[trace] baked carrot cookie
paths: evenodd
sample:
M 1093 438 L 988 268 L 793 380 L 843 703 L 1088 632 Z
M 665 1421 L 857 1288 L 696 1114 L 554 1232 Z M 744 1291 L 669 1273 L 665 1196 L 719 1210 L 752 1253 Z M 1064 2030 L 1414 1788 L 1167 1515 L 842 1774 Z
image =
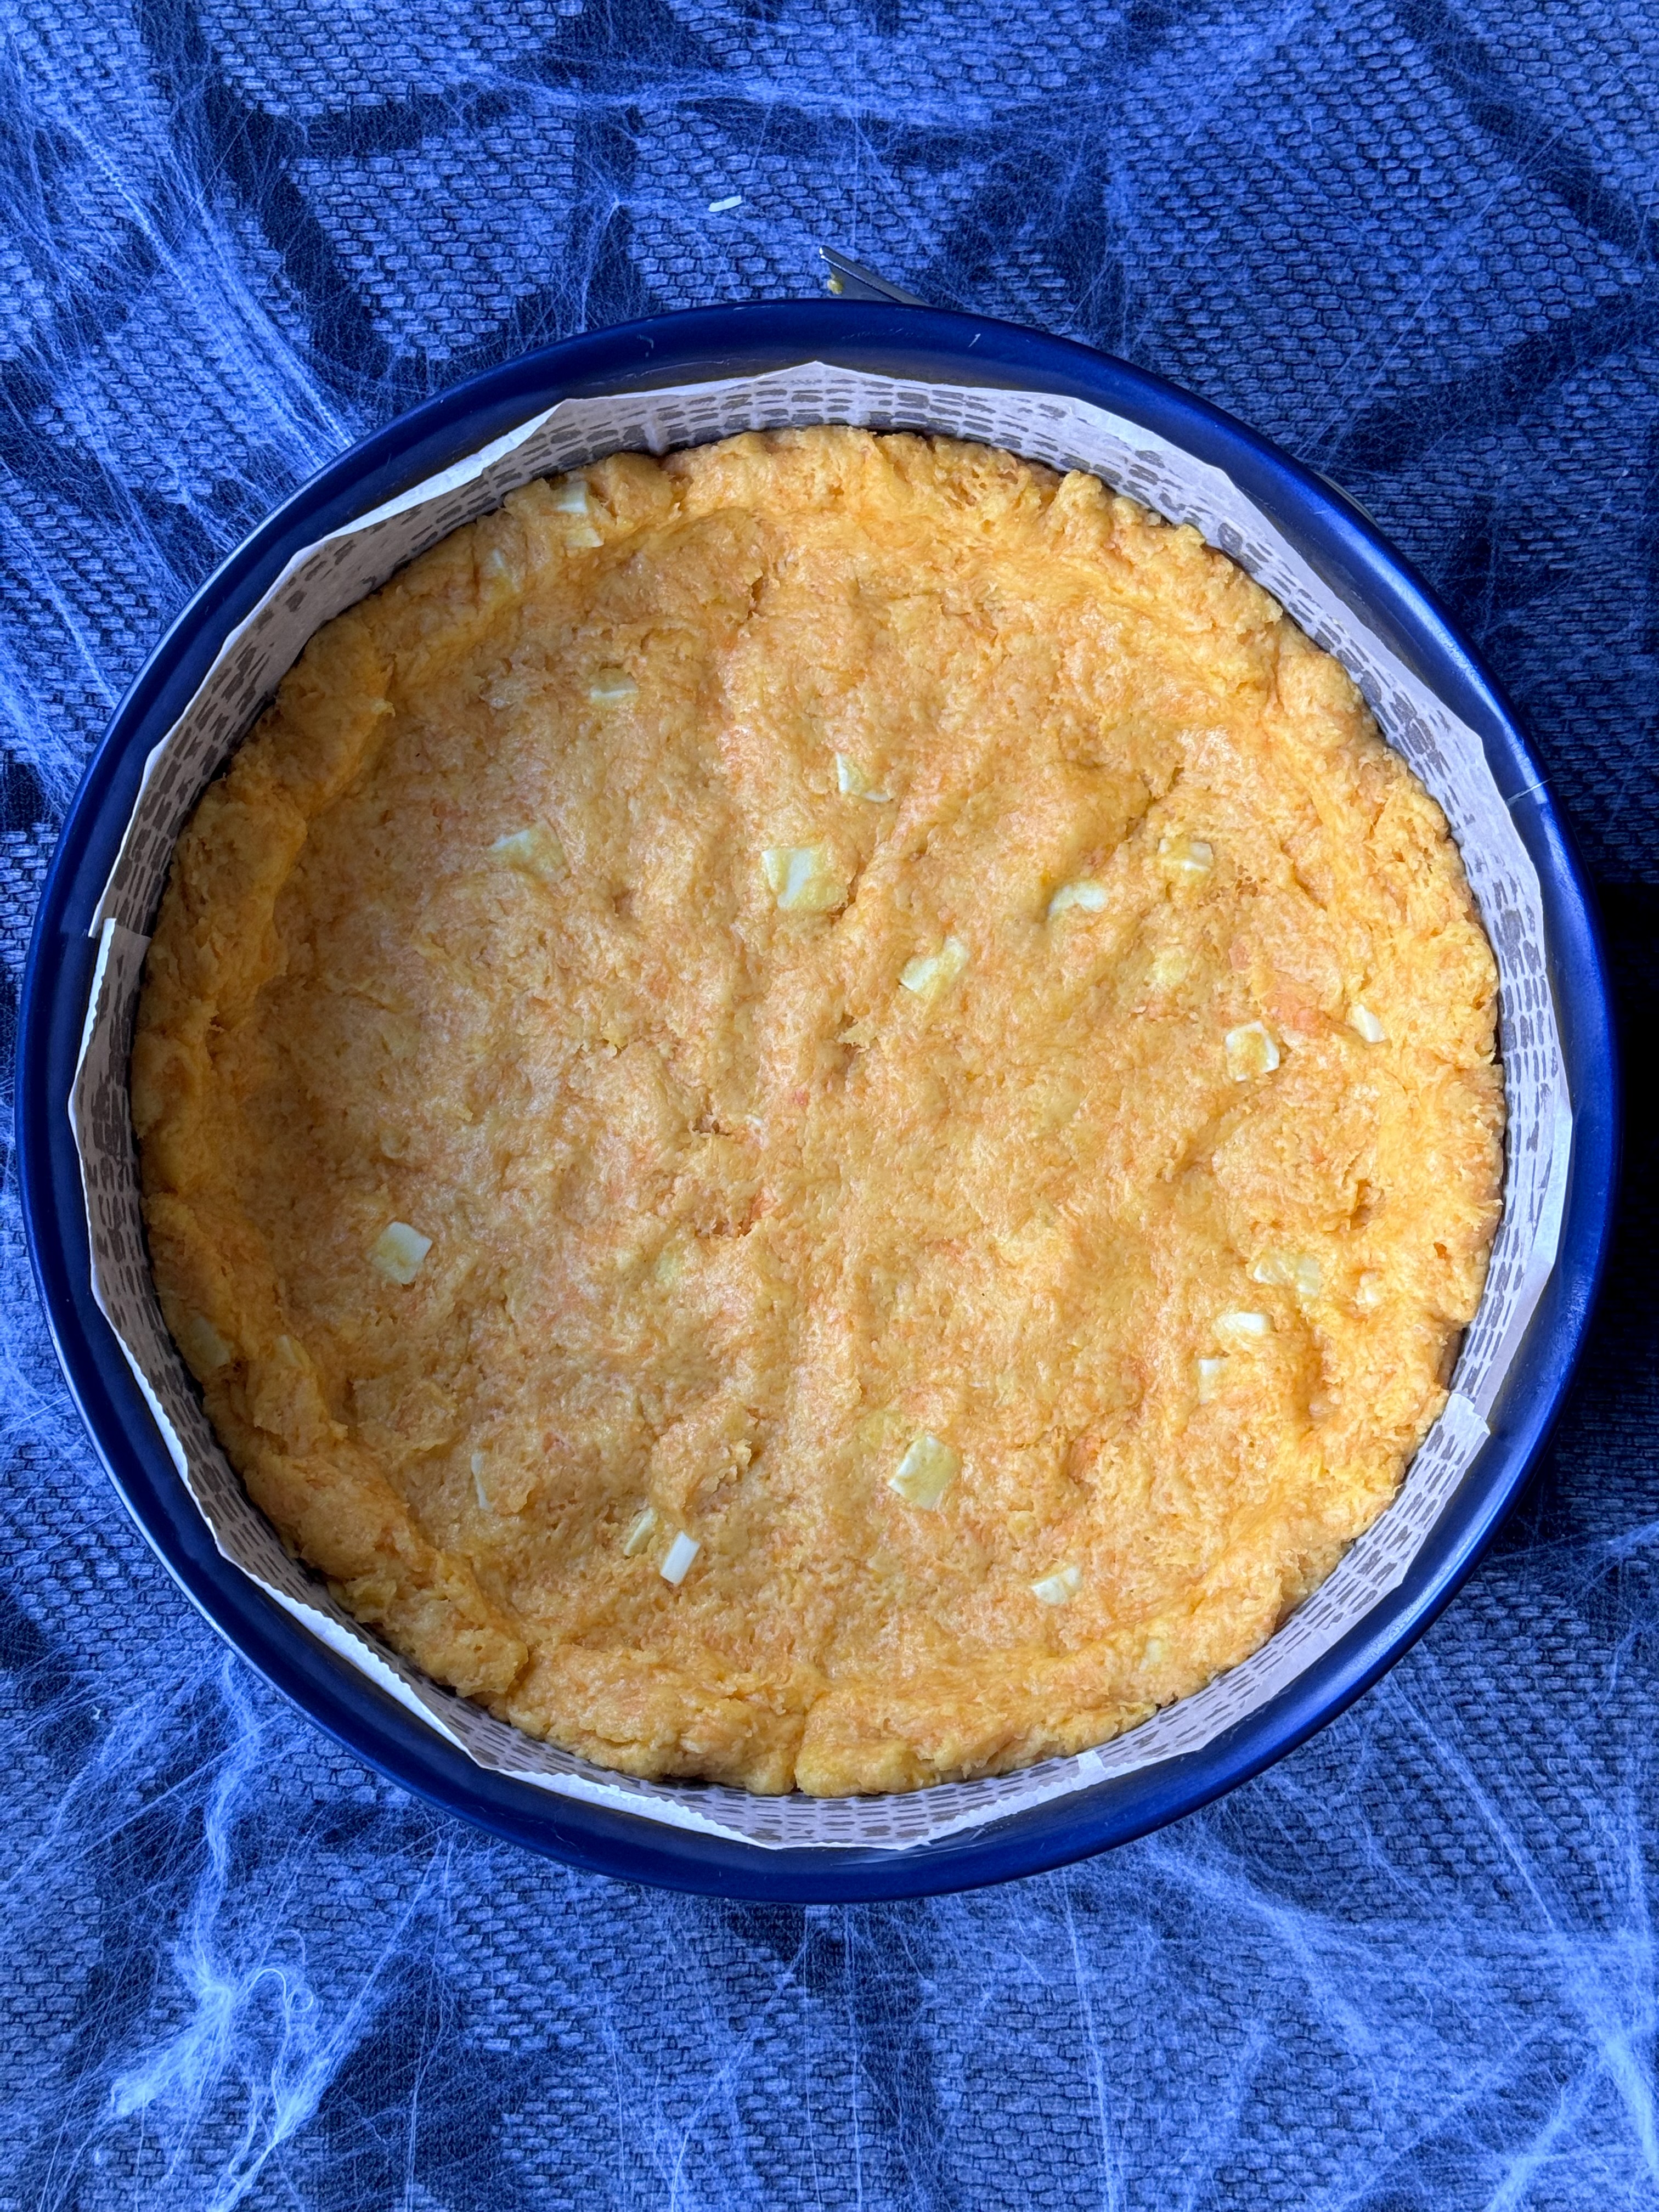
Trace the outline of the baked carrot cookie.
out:
M 657 461 L 626 454 L 516 494 L 319 631 L 180 841 L 149 956 L 131 1069 L 151 1251 L 164 1313 L 249 1493 L 349 1608 L 419 1667 L 526 1731 L 626 1772 L 828 1794 L 918 1788 L 1097 1745 L 1255 1650 L 1388 1504 L 1431 1419 L 1480 1292 L 1499 1205 L 1504 1103 L 1494 1048 L 1495 966 L 1441 812 L 1377 732 L 1350 678 L 1227 558 L 1098 483 L 951 441 L 826 428 L 738 438 Z

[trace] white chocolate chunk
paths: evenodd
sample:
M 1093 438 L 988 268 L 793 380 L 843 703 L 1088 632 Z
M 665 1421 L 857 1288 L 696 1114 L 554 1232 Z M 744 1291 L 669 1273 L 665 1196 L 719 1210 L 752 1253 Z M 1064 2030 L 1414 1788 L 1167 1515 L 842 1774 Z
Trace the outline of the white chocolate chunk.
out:
M 890 1481 L 890 1486 L 910 1506 L 927 1510 L 935 1510 L 960 1468 L 960 1455 L 930 1433 L 924 1431 L 909 1443 Z
M 1229 1075 L 1234 1081 L 1244 1081 L 1274 1072 L 1281 1063 L 1278 1045 L 1264 1024 L 1258 1020 L 1236 1026 L 1225 1032 L 1224 1045 Z
M 215 1373 L 232 1361 L 233 1348 L 205 1317 L 198 1314 L 191 1314 L 181 1322 L 177 1340 L 193 1370 L 199 1376 Z
M 1187 953 L 1179 947 L 1164 949 L 1155 955 L 1149 970 L 1149 981 L 1154 988 L 1162 991 L 1172 989 L 1186 978 L 1189 964 Z
M 580 475 L 568 477 L 555 489 L 551 501 L 556 512 L 574 519 L 565 533 L 564 543 L 570 547 L 583 550 L 597 548 L 605 541 L 592 525 L 588 484 Z
M 821 915 L 841 906 L 846 899 L 846 886 L 835 873 L 828 848 L 822 844 L 801 848 L 773 848 L 762 852 L 762 863 L 765 879 L 781 912 Z
M 536 824 L 495 839 L 489 849 L 517 871 L 550 883 L 563 874 L 567 865 L 564 852 L 556 835 L 544 825 Z
M 916 995 L 929 998 L 938 995 L 964 970 L 969 960 L 966 946 L 954 936 L 946 936 L 939 952 L 911 959 L 902 971 L 899 981 L 903 988 Z
M 411 1285 L 432 1245 L 433 1241 L 406 1223 L 393 1220 L 382 1232 L 369 1253 L 372 1265 L 381 1273 L 399 1285 Z
M 1385 1287 L 1383 1276 L 1378 1271 L 1366 1270 L 1361 1273 L 1355 1289 L 1354 1304 L 1363 1310 L 1372 1310 L 1382 1303 Z
M 700 1540 L 692 1538 L 683 1530 L 676 1534 L 662 1562 L 659 1571 L 663 1579 L 674 1587 L 682 1583 L 702 1547 Z
M 1158 858 L 1164 874 L 1175 882 L 1195 885 L 1206 878 L 1213 870 L 1214 854 L 1210 842 L 1180 833 L 1168 833 L 1160 839 Z
M 475 1449 L 471 1455 L 470 1466 L 474 1482 L 475 1492 L 480 1509 L 488 1511 L 491 1510 L 490 1502 L 484 1486 L 483 1478 L 486 1463 L 484 1452 Z
M 1077 1592 L 1082 1581 L 1081 1570 L 1070 1565 L 1061 1567 L 1032 1583 L 1030 1586 L 1033 1595 L 1044 1605 L 1054 1607 L 1065 1603 Z
M 1386 1034 L 1382 1024 L 1375 1013 L 1363 1005 L 1355 1005 L 1350 1017 L 1352 1027 L 1367 1044 L 1375 1044 L 1384 1041 Z
M 1250 1279 L 1260 1283 L 1290 1288 L 1304 1297 L 1317 1297 L 1323 1285 L 1322 1268 L 1317 1258 L 1304 1252 L 1263 1253 L 1249 1268 Z
M 1052 1133 L 1064 1127 L 1074 1118 L 1085 1095 L 1077 1086 L 1061 1079 L 1050 1079 L 1034 1084 L 1028 1094 L 1038 1127 Z
M 595 672 L 589 683 L 588 697 L 593 704 L 609 708 L 628 702 L 638 696 L 638 685 L 635 679 L 624 671 L 616 668 L 603 668 Z
M 1097 880 L 1085 878 L 1063 884 L 1054 892 L 1048 906 L 1047 918 L 1051 922 L 1066 912 L 1074 908 L 1089 914 L 1099 913 L 1108 902 L 1105 887 Z
M 1246 1310 L 1234 1310 L 1221 1314 L 1214 1323 L 1217 1334 L 1240 1342 L 1259 1341 L 1272 1334 L 1270 1316 L 1261 1313 Z
M 1196 1360 L 1197 1400 L 1200 1404 L 1212 1402 L 1224 1382 L 1227 1361 L 1224 1357 L 1203 1357 Z
M 657 1526 L 658 1516 L 655 1508 L 647 1505 L 635 1518 L 629 1528 L 623 1547 L 623 1555 L 631 1558 L 635 1556 L 646 1547 Z
M 842 795 L 860 798 L 873 803 L 890 803 L 890 793 L 874 787 L 867 773 L 858 763 L 847 756 L 838 753 L 836 757 L 838 790 Z

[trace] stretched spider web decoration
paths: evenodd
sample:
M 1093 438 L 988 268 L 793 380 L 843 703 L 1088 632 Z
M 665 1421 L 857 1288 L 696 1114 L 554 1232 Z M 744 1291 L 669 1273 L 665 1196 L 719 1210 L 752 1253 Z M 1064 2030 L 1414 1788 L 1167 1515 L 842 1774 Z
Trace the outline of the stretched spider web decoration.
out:
M 6 1746 L 0 1958 L 0 2208 L 537 2212 L 544 2207 L 1305 2208 L 1640 2207 L 1659 2197 L 1653 1834 L 1659 1413 L 1650 1328 L 1653 1152 L 1638 1118 L 1612 1285 L 1583 1376 L 1537 1486 L 1468 1591 L 1376 1692 L 1304 1749 L 1209 1812 L 1113 1856 L 1000 1892 L 882 1908 L 763 1909 L 643 1893 L 544 1864 L 425 1811 L 318 1735 L 195 1620 L 124 1516 L 68 1404 L 34 1303 L 9 1175 L 1 1194 L 0 1722 Z M 813 290 L 816 246 L 831 241 L 925 297 L 1028 321 L 1122 352 L 1231 409 L 1348 486 L 1455 605 L 1521 704 L 1598 875 L 1630 1023 L 1653 1021 L 1658 294 L 1653 254 L 1659 34 L 1635 5 L 1229 4 L 580 0 L 460 11 L 431 0 L 229 0 L 94 11 L 13 0 L 1 52 L 0 950 L 9 997 L 55 826 L 107 712 L 173 611 L 252 523 L 323 459 L 410 402 L 530 343 L 657 308 Z

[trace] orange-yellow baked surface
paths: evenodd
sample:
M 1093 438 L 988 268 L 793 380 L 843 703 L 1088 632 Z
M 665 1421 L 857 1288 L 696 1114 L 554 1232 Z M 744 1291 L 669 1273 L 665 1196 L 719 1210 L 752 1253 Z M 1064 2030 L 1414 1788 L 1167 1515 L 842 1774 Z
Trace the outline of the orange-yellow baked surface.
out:
M 132 1066 L 148 1223 L 162 1308 L 250 1494 L 354 1612 L 421 1667 L 519 1726 L 616 1769 L 825 1794 L 906 1788 L 1001 1770 L 1101 1741 L 1249 1654 L 1388 1503 L 1431 1418 L 1481 1286 L 1498 1212 L 1503 1120 L 1492 961 L 1440 812 L 1376 731 L 1349 678 L 1227 559 L 1101 486 L 958 442 L 827 429 L 741 438 L 656 461 L 626 455 L 519 493 L 320 631 L 181 839 L 149 962 Z

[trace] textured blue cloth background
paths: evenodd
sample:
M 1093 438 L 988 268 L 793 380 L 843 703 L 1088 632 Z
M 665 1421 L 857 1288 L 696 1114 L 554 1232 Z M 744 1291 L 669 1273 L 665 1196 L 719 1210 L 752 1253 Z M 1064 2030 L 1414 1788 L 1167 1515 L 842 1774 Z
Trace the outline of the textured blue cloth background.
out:
M 1659 1397 L 1653 1340 L 1655 1111 L 1638 1071 L 1623 1234 L 1589 1357 L 1540 1479 L 1465 1595 L 1376 1693 L 1274 1771 L 1175 1831 L 1065 1875 L 954 1900 L 870 1910 L 750 1910 L 578 1879 L 428 1814 L 329 1745 L 221 1648 L 157 1568 L 94 1463 L 45 1342 L 8 1180 L 3 1215 L 0 2208 L 533 2212 L 547 2208 L 1613 2208 L 1659 2203 L 1654 2066 Z M 920 294 L 1074 334 L 1153 367 L 1231 410 L 1350 487 L 1460 611 L 1521 704 L 1599 878 L 1632 1039 L 1654 1025 L 1656 618 L 1659 618 L 1659 27 L 1644 0 L 7 0 L 0 83 L 0 582 L 1 927 L 9 996 L 55 824 L 107 712 L 175 608 L 250 525 L 327 455 L 419 396 L 530 343 L 661 307 L 816 290 L 815 245 L 832 241 Z

